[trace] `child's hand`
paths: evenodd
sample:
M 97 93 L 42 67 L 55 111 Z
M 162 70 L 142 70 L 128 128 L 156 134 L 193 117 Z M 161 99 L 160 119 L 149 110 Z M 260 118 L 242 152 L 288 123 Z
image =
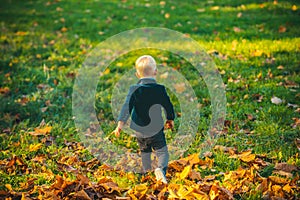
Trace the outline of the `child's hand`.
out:
M 120 133 L 124 125 L 124 122 L 120 121 L 119 120 L 118 125 L 114 131 L 113 132 L 117 138 L 118 137 L 120 136 Z
M 113 132 L 116 137 L 119 137 L 120 135 L 120 133 L 121 129 L 117 127 Z
M 165 129 L 171 129 L 173 132 L 174 128 L 174 121 L 172 120 L 167 120 L 165 124 Z

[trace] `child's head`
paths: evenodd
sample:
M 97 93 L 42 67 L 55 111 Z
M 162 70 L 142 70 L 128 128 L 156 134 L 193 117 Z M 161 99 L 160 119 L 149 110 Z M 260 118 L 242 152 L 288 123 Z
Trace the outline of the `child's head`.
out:
M 149 55 L 143 55 L 136 60 L 135 64 L 136 70 L 136 74 L 138 77 L 139 78 L 151 77 L 155 77 L 155 76 L 157 72 L 156 63 L 153 57 Z

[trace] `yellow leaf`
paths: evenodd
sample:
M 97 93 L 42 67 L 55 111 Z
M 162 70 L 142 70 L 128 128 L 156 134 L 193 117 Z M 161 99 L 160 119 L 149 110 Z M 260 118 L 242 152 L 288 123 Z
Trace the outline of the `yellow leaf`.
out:
M 240 157 L 240 161 L 241 160 L 244 162 L 248 162 L 246 163 L 254 161 L 256 156 L 254 155 L 256 154 L 248 154 L 250 155 Z
M 108 68 L 102 73 L 105 75 L 109 74 L 110 73 L 110 69 Z
M 180 174 L 180 179 L 182 180 L 186 178 L 190 172 L 191 170 L 191 166 L 189 165 L 190 166 L 186 166 L 182 172 Z
M 171 199 L 173 199 L 171 198 L 175 199 L 180 197 L 170 188 L 169 188 L 168 192 L 169 190 L 169 194 L 168 198 Z
M 193 193 L 192 195 L 198 200 L 209 200 L 209 196 L 203 192 L 204 193 L 199 194 L 201 193 Z
M 34 128 L 36 129 L 32 132 L 29 132 L 29 134 L 34 136 L 45 135 L 51 132 L 52 126 L 46 126 L 43 128 Z
M 179 197 L 183 199 L 193 191 L 193 188 L 187 186 L 181 185 L 180 186 L 180 187 L 177 193 Z
M 5 187 L 10 191 L 12 191 L 13 190 L 11 184 L 5 184 Z
M 121 67 L 123 66 L 123 63 L 122 62 L 118 62 L 116 65 L 116 66 Z
M 39 144 L 31 144 L 29 147 L 29 151 L 31 152 L 39 150 L 43 145 L 42 143 L 37 143 Z
M 216 10 L 219 10 L 221 8 L 218 6 L 214 6 L 209 9 L 214 11 Z
M 147 185 L 145 184 L 140 184 L 135 186 L 135 191 L 141 194 L 146 194 L 146 193 L 148 189 Z
M 293 11 L 296 11 L 297 10 L 297 6 L 295 5 L 293 5 L 292 8 Z

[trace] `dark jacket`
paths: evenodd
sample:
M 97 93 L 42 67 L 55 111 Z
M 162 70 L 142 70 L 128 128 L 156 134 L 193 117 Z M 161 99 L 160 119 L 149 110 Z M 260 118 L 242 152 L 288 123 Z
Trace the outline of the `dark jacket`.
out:
M 151 78 L 143 78 L 138 81 L 138 83 L 131 86 L 128 93 L 120 114 L 118 118 L 118 121 L 126 122 L 131 115 L 131 121 L 130 128 L 141 133 L 146 135 L 150 137 L 155 134 L 162 130 L 164 126 L 164 122 L 162 116 L 162 107 L 165 112 L 167 120 L 174 120 L 175 116 L 173 106 L 168 95 L 164 86 L 156 83 L 155 79 Z

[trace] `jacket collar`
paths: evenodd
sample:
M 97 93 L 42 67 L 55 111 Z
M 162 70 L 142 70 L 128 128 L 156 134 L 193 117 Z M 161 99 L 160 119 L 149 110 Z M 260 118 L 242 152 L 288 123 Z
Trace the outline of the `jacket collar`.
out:
M 139 79 L 139 80 L 137 84 L 151 84 L 156 83 L 156 82 L 155 78 L 143 78 Z

